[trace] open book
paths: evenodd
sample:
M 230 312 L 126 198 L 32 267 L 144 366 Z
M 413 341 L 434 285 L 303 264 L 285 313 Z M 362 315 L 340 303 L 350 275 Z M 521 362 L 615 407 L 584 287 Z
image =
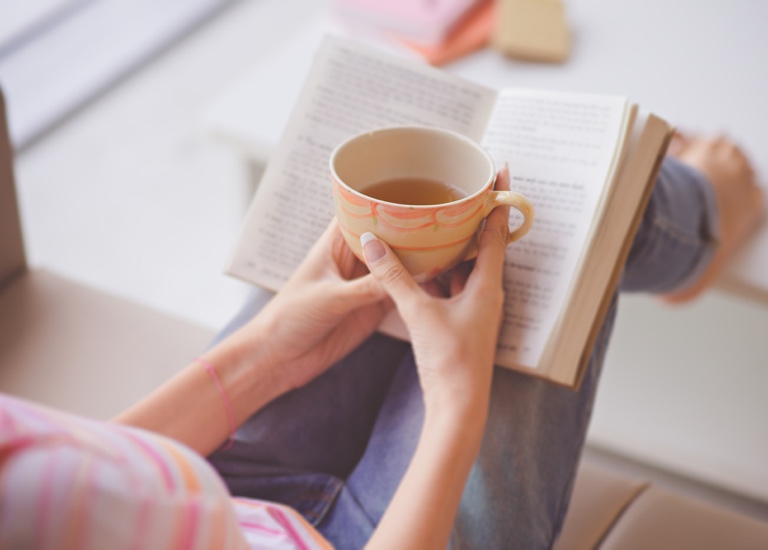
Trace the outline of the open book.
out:
M 621 271 L 672 133 L 670 125 L 653 115 L 643 115 L 627 98 L 515 89 L 493 90 L 425 65 L 364 48 L 359 43 L 328 37 L 317 51 L 313 66 L 278 147 L 259 184 L 228 269 L 228 274 L 273 290 L 280 289 L 334 216 L 329 165 L 329 154 L 340 141 L 365 130 L 400 124 L 419 124 L 453 129 L 483 144 L 499 167 L 509 163 L 512 189 L 526 195 L 536 207 L 536 219 L 530 233 L 507 249 L 505 272 L 505 311 L 496 364 L 577 388 Z M 407 339 L 402 326 L 389 320 L 381 330 Z M 519 223 L 512 213 L 510 225 Z

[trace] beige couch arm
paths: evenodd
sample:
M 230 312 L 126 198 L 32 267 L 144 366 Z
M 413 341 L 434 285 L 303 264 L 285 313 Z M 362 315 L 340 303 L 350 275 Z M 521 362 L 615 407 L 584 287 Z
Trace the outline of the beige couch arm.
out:
M 560 537 L 554 546 L 558 550 L 614 549 L 619 550 L 681 550 L 768 549 L 768 524 L 658 487 L 645 480 L 639 480 L 617 474 L 584 458 L 579 469 L 568 514 Z

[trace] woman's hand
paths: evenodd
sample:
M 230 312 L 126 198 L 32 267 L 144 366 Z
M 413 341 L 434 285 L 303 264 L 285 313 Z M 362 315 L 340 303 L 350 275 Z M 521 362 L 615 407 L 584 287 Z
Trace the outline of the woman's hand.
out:
M 406 271 L 389 248 L 368 233 L 362 239 L 367 265 L 391 296 L 410 333 L 425 401 L 425 418 L 419 442 L 410 464 L 392 500 L 366 548 L 371 549 L 408 548 L 429 549 L 446 547 L 467 477 L 479 450 L 487 414 L 494 359 L 503 308 L 502 274 L 508 233 L 508 208 L 497 207 L 489 217 L 480 237 L 478 258 L 473 269 L 463 266 L 452 273 L 448 288 L 442 291 L 436 283 L 421 288 Z M 497 188 L 508 189 L 508 171 L 504 170 L 498 177 Z
M 369 233 L 362 238 L 366 261 L 371 272 L 382 284 L 394 301 L 401 316 L 409 331 L 427 407 L 446 405 L 452 407 L 476 406 L 485 407 L 489 395 L 494 359 L 502 315 L 503 301 L 502 274 L 507 243 L 509 207 L 498 207 L 490 215 L 480 236 L 478 256 L 473 269 L 466 263 L 451 273 L 449 286 L 443 292 L 435 281 L 424 287 L 419 286 L 407 272 L 388 246 Z M 497 188 L 508 189 L 508 174 L 506 170 L 499 174 Z
M 349 250 L 334 220 L 282 290 L 254 319 L 211 349 L 148 396 L 115 418 L 117 422 L 144 428 L 174 438 L 206 456 L 232 435 L 233 429 L 262 407 L 282 394 L 306 383 L 324 371 L 333 363 L 348 353 L 376 329 L 384 315 L 392 306 L 384 290 Z
M 285 391 L 302 386 L 317 376 L 356 347 L 377 328 L 385 314 L 392 306 L 383 288 L 348 248 L 335 218 L 289 281 L 255 319 L 234 335 L 245 354 L 253 353 L 258 359 L 271 365 L 277 381 L 285 385 Z

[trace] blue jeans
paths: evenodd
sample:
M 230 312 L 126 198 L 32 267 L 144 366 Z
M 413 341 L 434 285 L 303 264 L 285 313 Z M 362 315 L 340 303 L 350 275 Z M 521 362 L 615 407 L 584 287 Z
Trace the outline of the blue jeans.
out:
M 238 430 L 233 447 L 209 457 L 234 494 L 281 502 L 296 508 L 339 549 L 361 549 L 382 516 L 415 450 L 423 419 L 423 403 L 411 346 L 376 333 L 351 354 L 313 382 L 278 399 L 254 415 Z M 502 368 L 495 368 L 489 418 L 480 452 L 467 482 L 450 541 L 451 549 L 551 548 L 563 524 L 617 307 L 615 296 L 591 356 L 580 390 L 573 391 Z M 717 214 L 711 188 L 703 176 L 673 159 L 666 159 L 628 258 L 621 287 L 625 291 L 668 292 L 694 281 L 712 257 L 717 230 Z M 272 295 L 257 289 L 220 337 L 226 336 L 257 313 Z

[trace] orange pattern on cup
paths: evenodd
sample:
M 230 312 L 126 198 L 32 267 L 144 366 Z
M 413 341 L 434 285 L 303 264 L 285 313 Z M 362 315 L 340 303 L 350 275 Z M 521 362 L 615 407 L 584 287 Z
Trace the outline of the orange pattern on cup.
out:
M 366 219 L 373 218 L 375 223 L 379 223 L 388 229 L 399 232 L 407 232 L 433 228 L 437 230 L 441 227 L 458 227 L 477 214 L 483 208 L 483 196 L 480 195 L 470 200 L 465 200 L 457 204 L 450 204 L 437 209 L 432 208 L 426 209 L 404 205 L 402 206 L 382 204 L 350 192 L 334 180 L 334 189 L 340 209 L 348 216 L 358 219 Z M 353 209 L 349 207 L 356 207 L 361 210 Z

